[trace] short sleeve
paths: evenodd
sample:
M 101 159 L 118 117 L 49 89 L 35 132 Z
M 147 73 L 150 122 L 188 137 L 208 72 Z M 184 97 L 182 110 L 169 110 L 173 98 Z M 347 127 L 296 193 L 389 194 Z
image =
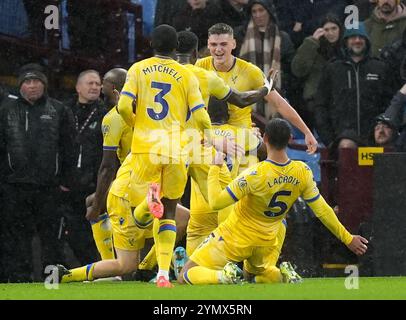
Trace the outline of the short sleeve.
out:
M 113 151 L 117 150 L 120 144 L 122 133 L 123 127 L 123 123 L 119 115 L 113 116 L 110 113 L 103 118 L 102 126 L 103 140 L 103 150 L 109 151 Z
M 186 82 L 187 88 L 187 98 L 189 109 L 192 113 L 197 110 L 205 107 L 205 106 L 199 87 L 199 83 L 196 77 L 192 74 L 191 74 L 189 78 L 189 81 Z
M 220 100 L 225 100 L 231 95 L 232 91 L 230 87 L 225 83 L 223 79 L 218 76 L 213 72 L 208 72 L 209 77 L 208 81 L 209 83 L 209 94 L 213 96 Z
M 248 169 L 243 172 L 226 187 L 226 190 L 235 201 L 239 201 L 241 199 L 245 196 L 252 193 L 255 189 L 257 176 L 256 171 L 252 169 Z
M 130 68 L 129 72 L 128 70 L 126 81 L 124 86 L 120 94 L 128 97 L 134 100 L 136 99 L 138 92 L 138 91 L 136 79 L 135 73 L 136 74 L 135 70 L 136 69 Z

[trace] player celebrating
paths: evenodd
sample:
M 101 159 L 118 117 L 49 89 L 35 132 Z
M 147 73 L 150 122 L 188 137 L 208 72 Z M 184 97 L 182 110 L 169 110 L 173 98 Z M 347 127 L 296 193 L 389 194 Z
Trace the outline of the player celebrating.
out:
M 202 244 L 192 255 L 182 271 L 182 276 L 177 280 L 183 284 L 202 284 L 237 283 L 241 275 L 241 271 L 233 262 L 244 261 L 245 278 L 257 283 L 276 282 L 290 282 L 296 280 L 289 265 L 278 268 L 270 262 L 269 255 L 272 255 L 277 245 L 277 235 L 283 220 L 292 205 L 299 196 L 303 197 L 315 214 L 327 228 L 353 252 L 358 255 L 366 253 L 368 241 L 359 235 L 351 235 L 340 222 L 318 191 L 309 167 L 300 161 L 291 161 L 288 157 L 285 150 L 291 136 L 290 125 L 283 119 L 273 119 L 267 124 L 264 139 L 266 144 L 268 156 L 266 160 L 245 171 L 226 188 L 222 189 L 218 181 L 219 167 L 223 161 L 223 156 L 219 154 L 215 159 L 216 164 L 211 167 L 209 174 L 209 204 L 215 211 L 236 203 L 231 214 Z
M 232 55 L 232 51 L 236 46 L 233 30 L 229 25 L 222 23 L 218 23 L 211 27 L 208 32 L 208 46 L 211 56 L 202 59 L 197 61 L 196 65 L 207 70 L 215 71 L 231 88 L 241 91 L 254 90 L 264 86 L 267 81 L 264 75 L 260 69 L 254 65 L 241 59 L 237 58 Z M 280 96 L 276 90 L 272 90 L 265 98 L 268 103 L 272 104 L 279 113 L 301 131 L 305 136 L 305 140 L 308 147 L 308 152 L 313 153 L 317 150 L 317 142 L 309 129 L 304 123 L 295 110 Z M 229 112 L 230 118 L 228 123 L 239 127 L 251 128 L 252 124 L 251 117 L 251 107 L 241 108 L 229 103 Z
M 157 287 L 171 287 L 169 280 L 169 271 L 176 235 L 176 224 L 174 220 L 177 202 L 183 194 L 187 178 L 186 165 L 186 157 L 183 148 L 187 140 L 184 130 L 188 111 L 192 113 L 197 128 L 208 135 L 211 129 L 210 119 L 204 107 L 204 103 L 199 88 L 199 83 L 191 72 L 171 58 L 177 46 L 177 36 L 176 31 L 173 27 L 166 25 L 160 25 L 153 31 L 151 44 L 155 52 L 154 57 L 142 61 L 135 64 L 130 68 L 127 81 L 122 92 L 118 107 L 119 113 L 128 124 L 134 126 L 134 132 L 132 146 L 132 166 L 131 187 L 141 189 L 130 194 L 143 194 L 145 183 L 150 183 L 148 197 L 137 206 L 134 212 L 134 218 L 139 226 L 149 225 L 152 221 L 151 214 L 157 218 L 154 222 L 154 239 L 156 246 L 158 264 L 159 268 L 157 282 Z M 134 117 L 132 105 L 135 99 L 137 104 Z M 130 199 L 131 205 L 136 202 Z M 160 193 L 162 189 L 162 202 Z

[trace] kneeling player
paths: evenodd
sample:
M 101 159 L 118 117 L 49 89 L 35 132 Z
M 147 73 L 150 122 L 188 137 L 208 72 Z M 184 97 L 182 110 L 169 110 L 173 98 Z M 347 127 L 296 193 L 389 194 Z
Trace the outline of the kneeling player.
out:
M 208 179 L 209 203 L 213 210 L 218 210 L 235 203 L 231 214 L 201 245 L 192 255 L 182 271 L 182 277 L 177 280 L 182 284 L 203 284 L 236 283 L 241 279 L 242 273 L 234 263 L 244 261 L 244 268 L 246 279 L 257 283 L 276 282 L 293 282 L 297 281 L 297 275 L 288 263 L 284 263 L 279 269 L 271 260 L 278 245 L 277 236 L 287 212 L 299 196 L 303 197 L 313 211 L 325 226 L 353 252 L 358 255 L 364 254 L 367 249 L 367 240 L 357 235 L 351 235 L 339 221 L 332 210 L 321 196 L 315 183 L 310 168 L 301 161 L 291 161 L 288 157 L 285 150 L 291 135 L 290 126 L 284 119 L 273 119 L 267 125 L 264 139 L 267 149 L 267 159 L 248 169 L 223 190 L 219 182 L 219 167 L 223 161 L 223 156 L 216 156 L 215 165 L 211 166 Z

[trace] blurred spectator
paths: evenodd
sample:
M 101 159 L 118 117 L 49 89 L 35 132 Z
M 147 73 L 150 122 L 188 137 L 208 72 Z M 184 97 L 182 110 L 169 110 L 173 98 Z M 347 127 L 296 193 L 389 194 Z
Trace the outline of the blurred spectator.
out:
M 163 24 L 169 24 L 169 26 L 172 22 L 172 19 L 181 11 L 184 6 L 186 2 L 186 0 L 157 0 L 155 12 L 155 16 L 154 25 L 155 27 L 160 25 Z
M 9 0 L 2 0 L 0 3 L 0 33 L 13 36 L 22 37 L 26 37 L 28 34 L 28 19 L 26 11 L 24 5 L 21 1 Z
M 64 194 L 64 206 L 63 211 L 64 215 L 67 219 L 67 240 L 75 255 L 81 265 L 97 260 L 97 251 L 92 237 L 91 228 L 85 218 L 86 211 L 85 198 L 96 190 L 97 174 L 102 157 L 103 138 L 101 132 L 101 126 L 102 120 L 107 111 L 106 107 L 100 98 L 101 88 L 101 81 L 99 73 L 94 70 L 85 70 L 78 77 L 76 85 L 77 97 L 70 104 L 74 115 L 76 128 L 75 150 L 74 154 L 76 161 L 74 172 L 75 181 L 70 190 L 66 190 Z
M 290 0 L 274 0 L 272 1 L 274 5 L 276 10 L 276 14 L 278 21 L 279 28 L 284 31 L 288 32 L 289 36 L 290 35 L 292 34 L 290 33 L 293 29 L 294 24 L 293 11 L 290 4 Z
M 318 132 L 323 143 L 327 146 L 345 133 L 365 143 L 372 123 L 375 117 L 384 111 L 384 107 L 388 105 L 393 93 L 391 76 L 388 71 L 388 67 L 381 61 L 369 56 L 370 42 L 362 22 L 358 29 L 347 29 L 344 36 L 345 57 L 329 63 L 324 70 L 319 83 L 315 104 L 315 114 Z
M 64 188 L 70 187 L 71 170 L 74 165 L 73 150 L 73 134 L 74 130 L 73 117 L 70 109 L 47 95 L 47 88 L 48 80 L 38 65 L 29 64 L 23 67 L 19 73 L 18 82 L 20 93 L 17 99 L 9 99 L 0 110 L 0 152 L 1 183 L 4 200 L 1 228 L 1 245 L 5 259 L 2 260 L 6 281 L 15 282 L 31 282 L 33 269 L 32 240 L 37 231 L 42 244 L 41 259 L 43 266 L 54 264 L 63 259 L 60 237 L 61 218 L 57 213 L 60 196 L 60 185 Z
M 402 128 L 404 132 L 406 125 L 406 80 L 405 83 L 401 88 L 395 95 L 392 100 L 389 107 L 388 108 L 385 112 L 385 115 L 391 119 L 397 127 Z
M 391 44 L 391 45 L 382 49 L 381 56 L 382 60 L 391 68 L 391 72 L 394 76 L 394 84 L 396 88 L 401 87 L 406 81 L 406 28 L 403 32 L 403 38 Z
M 196 34 L 199 39 L 199 50 L 207 47 L 208 29 L 213 25 L 221 21 L 222 19 L 221 13 L 219 7 L 209 0 L 187 0 L 187 2 L 179 13 L 174 16 L 171 25 L 178 31 L 190 31 Z
M 221 22 L 231 26 L 234 31 L 234 37 L 237 43 L 237 46 L 234 52 L 239 52 L 244 36 L 244 30 L 249 19 L 249 15 L 245 9 L 249 1 L 250 0 L 218 0 L 218 3 L 221 9 L 220 13 L 222 18 Z
M 399 132 L 398 128 L 391 119 L 383 114 L 381 114 L 375 118 L 375 121 L 371 136 L 371 140 L 370 145 L 387 148 L 395 149 L 395 145 L 397 140 L 399 136 Z
M 397 40 L 401 39 L 403 32 L 406 28 L 406 9 L 405 5 L 400 3 L 400 0 L 378 0 L 377 5 L 370 18 L 365 21 L 366 30 L 371 40 L 371 53 L 373 57 L 378 57 L 384 46 L 392 43 Z
M 50 5 L 49 0 L 23 0 L 24 5 L 28 17 L 29 25 L 29 30 L 30 38 L 34 41 L 38 43 L 43 43 L 45 38 L 45 32 L 44 23 L 46 16 L 44 12 L 46 7 Z
M 349 0 L 343 0 L 339 1 L 335 0 L 303 0 L 299 1 L 293 0 L 287 0 L 292 11 L 294 22 L 293 28 L 291 31 L 292 40 L 294 41 L 296 46 L 299 46 L 302 42 L 304 38 L 313 34 L 320 24 L 322 19 L 328 14 L 332 14 L 337 16 L 342 22 L 344 19 L 346 5 L 349 4 Z
M 240 50 L 239 57 L 256 65 L 268 76 L 271 69 L 279 73 L 275 86 L 279 91 L 283 91 L 283 95 L 289 97 L 290 73 L 290 65 L 295 53 L 294 47 L 287 33 L 279 30 L 275 13 L 275 8 L 269 0 L 250 0 L 247 8 L 250 13 L 250 18 L 248 26 L 245 32 L 245 36 Z M 271 108 L 264 108 L 264 102 L 257 104 L 257 110 L 268 118 L 270 114 L 263 114 Z
M 359 13 L 359 21 L 363 21 L 367 19 L 372 13 L 376 5 L 377 1 L 378 0 L 355 0 L 354 2 L 353 0 L 353 5 L 357 6 Z
M 7 94 L 5 90 L 0 86 L 0 106 L 1 106 L 3 101 L 7 96 Z
M 330 59 L 343 58 L 342 47 L 342 43 L 343 27 L 338 18 L 333 15 L 329 15 L 322 20 L 321 27 L 314 32 L 313 36 L 307 37 L 299 48 L 292 62 L 292 71 L 294 75 L 302 79 L 304 83 L 303 97 L 305 102 L 304 120 L 309 127 L 314 127 L 314 102 L 318 85 L 324 69 Z
M 154 26 L 155 14 L 156 8 L 156 4 L 157 0 L 131 0 L 132 3 L 138 4 L 142 5 L 143 19 L 143 34 L 148 36 L 151 32 Z
M 86 1 L 68 0 L 66 6 L 68 14 L 68 28 L 70 47 L 71 50 L 80 54 L 87 55 L 94 57 L 104 57 L 106 50 L 109 46 L 110 42 L 110 34 L 106 30 L 111 30 L 111 20 L 110 13 L 111 9 L 106 5 L 105 1 L 100 0 Z

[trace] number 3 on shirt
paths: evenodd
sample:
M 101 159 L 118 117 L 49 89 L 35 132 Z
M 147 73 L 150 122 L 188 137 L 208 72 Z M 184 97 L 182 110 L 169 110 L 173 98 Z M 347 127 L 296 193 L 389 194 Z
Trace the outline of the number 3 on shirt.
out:
M 274 194 L 268 206 L 270 209 L 278 208 L 281 210 L 279 212 L 265 211 L 264 214 L 269 217 L 276 217 L 282 215 L 286 212 L 288 208 L 286 203 L 281 201 L 276 200 L 279 197 L 286 196 L 290 196 L 292 192 L 290 191 L 279 191 Z
M 152 81 L 151 86 L 154 89 L 158 89 L 162 90 L 155 96 L 154 102 L 161 104 L 162 108 L 162 110 L 160 113 L 156 113 L 153 108 L 147 108 L 148 115 L 149 115 L 151 119 L 156 120 L 161 120 L 165 118 L 168 114 L 169 108 L 169 106 L 167 102 L 164 98 L 164 97 L 171 89 L 171 84 Z

